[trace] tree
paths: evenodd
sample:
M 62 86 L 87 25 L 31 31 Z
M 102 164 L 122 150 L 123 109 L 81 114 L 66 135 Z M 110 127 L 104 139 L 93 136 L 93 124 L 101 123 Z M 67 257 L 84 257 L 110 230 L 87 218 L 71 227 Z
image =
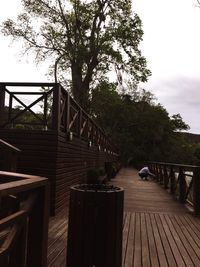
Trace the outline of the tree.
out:
M 138 47 L 143 35 L 141 19 L 135 14 L 132 13 L 132 0 L 46 0 L 21 0 L 24 8 L 24 13 L 19 15 L 16 22 L 10 19 L 6 20 L 2 25 L 2 31 L 5 36 L 11 36 L 16 40 L 23 39 L 25 46 L 25 52 L 34 51 L 38 62 L 50 58 L 54 60 L 54 74 L 57 82 L 57 72 L 59 69 L 59 74 L 64 73 L 65 77 L 70 73 L 71 77 L 71 90 L 74 97 L 83 107 L 87 108 L 88 101 L 92 86 L 96 81 L 113 69 L 113 66 L 124 73 L 130 74 L 135 83 L 146 81 L 151 72 L 146 67 L 146 61 Z
M 154 96 L 147 91 L 143 90 L 138 91 L 136 88 L 132 95 L 123 95 L 116 92 L 116 84 L 103 80 L 92 93 L 91 106 L 91 113 L 99 125 L 104 128 L 106 132 L 119 147 L 121 156 L 121 160 L 125 163 L 132 162 L 136 166 L 147 161 L 161 161 L 190 164 L 194 162 L 194 150 L 187 141 L 183 137 L 180 133 L 181 130 L 186 130 L 188 126 L 183 121 L 180 114 L 174 115 L 171 118 L 164 107 L 154 101 Z
M 186 124 L 182 119 L 181 115 L 179 114 L 175 114 L 171 116 L 171 122 L 173 126 L 173 129 L 177 131 L 182 130 L 188 130 L 190 129 L 189 125 Z

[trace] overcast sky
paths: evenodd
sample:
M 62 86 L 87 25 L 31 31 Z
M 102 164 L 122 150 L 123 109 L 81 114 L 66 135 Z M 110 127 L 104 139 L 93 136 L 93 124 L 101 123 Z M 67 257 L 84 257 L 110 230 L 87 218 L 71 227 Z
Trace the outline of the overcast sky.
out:
M 141 46 L 143 53 L 147 60 L 149 69 L 153 72 L 147 83 L 140 85 L 153 92 L 161 104 L 166 108 L 170 115 L 180 113 L 184 121 L 190 125 L 190 132 L 196 133 L 200 134 L 200 52 L 200 9 L 195 6 L 195 0 L 133 0 L 133 5 L 134 9 L 139 15 L 143 23 L 144 37 Z M 18 53 L 22 44 L 13 43 L 13 45 L 9 46 L 10 42 L 8 38 L 0 35 L 0 42 L 1 46 L 0 53 L 0 81 L 31 81 L 40 82 L 47 81 L 45 74 L 48 71 L 46 65 L 36 67 L 32 62 L 32 58 L 26 59 L 20 59 Z M 0 2 L 0 23 L 7 18 L 15 18 L 21 9 L 20 0 L 8 0 Z
M 148 66 L 152 72 L 152 75 L 147 83 L 141 86 L 152 91 L 156 96 L 159 102 L 166 108 L 170 115 L 180 113 L 184 120 L 191 127 L 190 132 L 196 133 L 200 133 L 200 30 L 200 8 L 197 9 L 195 0 L 133 0 L 134 9 L 139 15 L 142 20 L 144 33 L 143 41 L 141 46 L 143 53 L 147 60 Z

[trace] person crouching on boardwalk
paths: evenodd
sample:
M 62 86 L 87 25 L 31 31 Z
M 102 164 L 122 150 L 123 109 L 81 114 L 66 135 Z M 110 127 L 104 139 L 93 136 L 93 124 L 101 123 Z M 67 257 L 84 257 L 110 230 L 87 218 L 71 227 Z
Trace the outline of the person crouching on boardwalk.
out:
M 138 174 L 141 178 L 142 179 L 148 180 L 148 177 L 151 176 L 155 177 L 155 175 L 154 174 L 150 172 L 149 168 L 145 166 L 145 167 L 142 168 L 138 173 Z

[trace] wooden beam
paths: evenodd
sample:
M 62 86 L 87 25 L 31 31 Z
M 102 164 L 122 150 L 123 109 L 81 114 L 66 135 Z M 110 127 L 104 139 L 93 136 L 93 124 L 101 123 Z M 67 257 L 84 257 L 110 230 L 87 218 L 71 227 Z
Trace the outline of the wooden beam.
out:
M 0 126 L 3 122 L 4 113 L 5 101 L 5 87 L 4 85 L 0 85 Z

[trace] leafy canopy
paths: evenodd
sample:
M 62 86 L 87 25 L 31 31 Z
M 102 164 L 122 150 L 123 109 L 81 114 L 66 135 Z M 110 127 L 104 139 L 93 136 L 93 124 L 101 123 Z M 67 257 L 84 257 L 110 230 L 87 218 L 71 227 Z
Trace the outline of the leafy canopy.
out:
M 120 150 L 121 158 L 124 163 L 133 162 L 134 164 L 143 163 L 146 161 L 160 161 L 182 163 L 189 164 L 193 163 L 193 152 L 189 145 L 189 143 L 185 141 L 179 131 L 186 130 L 190 127 L 184 123 L 179 113 L 170 117 L 168 113 L 164 107 L 154 101 L 154 97 L 151 93 L 144 90 L 135 89 L 131 95 L 121 95 L 116 92 L 116 84 L 107 82 L 109 81 L 104 80 L 97 86 L 96 90 L 93 91 L 91 104 L 92 114 L 94 118 L 100 126 L 104 128 L 107 134 L 111 136 L 113 141 L 117 144 Z
M 145 82 L 150 74 L 146 66 L 146 61 L 139 50 L 139 46 L 143 34 L 141 21 L 137 14 L 132 13 L 132 0 L 25 0 L 21 0 L 25 11 L 19 15 L 16 22 L 11 19 L 4 21 L 2 25 L 2 31 L 5 36 L 12 36 L 15 40 L 22 39 L 25 45 L 25 52 L 34 51 L 38 62 L 51 58 L 53 62 L 54 73 L 56 82 L 58 78 L 62 81 L 61 75 L 66 80 L 71 74 L 70 83 L 72 91 L 75 98 L 81 104 L 85 105 L 92 89 L 99 79 L 110 71 L 116 69 L 121 72 L 129 74 L 133 82 L 136 84 L 141 81 Z

